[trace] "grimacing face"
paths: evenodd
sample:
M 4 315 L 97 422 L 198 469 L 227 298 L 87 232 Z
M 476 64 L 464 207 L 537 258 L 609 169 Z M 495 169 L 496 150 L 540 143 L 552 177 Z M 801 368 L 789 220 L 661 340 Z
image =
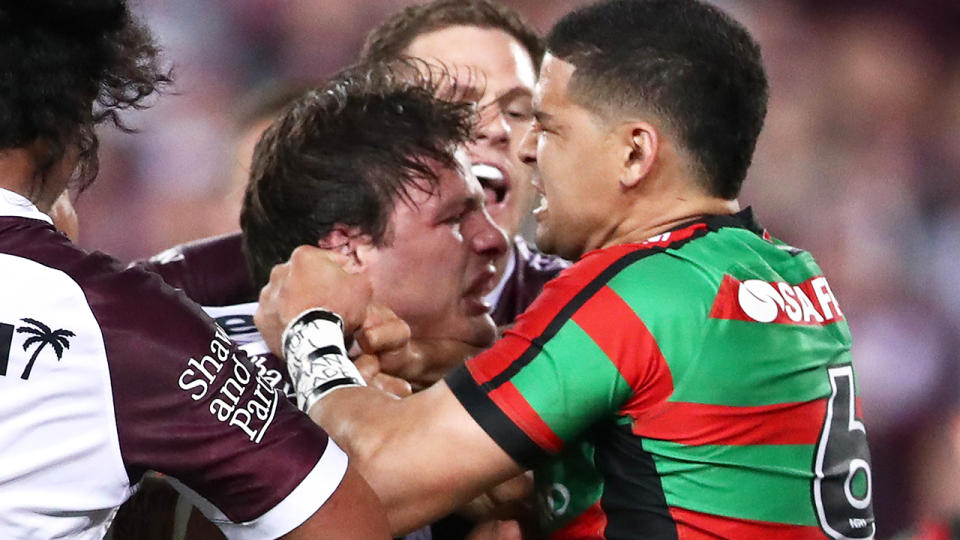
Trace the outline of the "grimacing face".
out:
M 410 326 L 413 338 L 449 338 L 482 348 L 491 345 L 496 337 L 495 327 L 489 313 L 491 308 L 482 298 L 496 285 L 494 261 L 505 253 L 507 245 L 504 236 L 484 209 L 484 193 L 476 178 L 471 173 L 465 153 L 459 152 L 462 171 L 436 165 L 435 169 L 440 179 L 439 187 L 431 193 L 413 188 L 408 189 L 412 204 L 399 199 L 390 216 L 384 246 L 368 246 L 362 259 L 373 289 L 373 300 L 391 309 Z
M 575 260 L 588 251 L 601 247 L 614 232 L 619 220 L 621 201 L 617 186 L 623 160 L 615 131 L 595 114 L 570 99 L 567 90 L 575 68 L 572 64 L 554 57 L 548 53 L 544 59 L 534 98 L 534 126 L 521 144 L 520 158 L 533 169 L 536 189 L 543 195 L 541 205 L 533 211 L 537 221 L 537 246 L 544 251 Z
M 511 240 L 519 231 L 522 221 L 532 208 L 535 192 L 531 183 L 530 170 L 522 164 L 517 155 L 521 141 L 530 127 L 531 115 L 531 101 L 536 75 L 530 55 L 522 44 L 503 30 L 457 25 L 426 33 L 415 38 L 404 52 L 410 56 L 439 63 L 458 74 L 461 83 L 471 71 L 481 75 L 480 80 L 470 81 L 481 86 L 483 92 L 478 105 L 480 112 L 479 138 L 467 148 L 473 167 L 473 172 L 486 192 L 486 208 L 496 224 L 502 228 Z

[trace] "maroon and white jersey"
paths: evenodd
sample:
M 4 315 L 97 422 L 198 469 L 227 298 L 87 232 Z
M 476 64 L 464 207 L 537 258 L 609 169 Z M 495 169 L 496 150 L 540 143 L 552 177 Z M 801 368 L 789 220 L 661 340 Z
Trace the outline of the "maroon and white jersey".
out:
M 127 269 L 105 254 L 83 252 L 53 228 L 50 219 L 21 196 L 0 189 L 0 491 L 0 538 L 103 538 L 118 506 L 131 495 L 145 470 L 165 473 L 230 538 L 273 538 L 289 532 L 310 517 L 332 494 L 346 473 L 347 457 L 323 432 L 258 375 L 258 370 L 202 310 L 155 275 L 140 269 Z
M 503 275 L 494 290 L 489 293 L 485 299 L 493 308 L 491 315 L 496 325 L 500 327 L 512 325 L 517 316 L 524 312 L 540 293 L 545 284 L 571 265 L 569 261 L 553 255 L 549 255 L 536 251 L 522 237 L 516 236 Z

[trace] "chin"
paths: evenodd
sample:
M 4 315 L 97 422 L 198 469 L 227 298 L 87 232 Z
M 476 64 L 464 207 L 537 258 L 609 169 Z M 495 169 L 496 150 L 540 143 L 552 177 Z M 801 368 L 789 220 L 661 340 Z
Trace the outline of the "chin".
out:
M 467 343 L 475 347 L 488 348 L 496 341 L 497 335 L 497 330 L 491 318 L 488 314 L 470 321 L 469 338 L 465 339 Z

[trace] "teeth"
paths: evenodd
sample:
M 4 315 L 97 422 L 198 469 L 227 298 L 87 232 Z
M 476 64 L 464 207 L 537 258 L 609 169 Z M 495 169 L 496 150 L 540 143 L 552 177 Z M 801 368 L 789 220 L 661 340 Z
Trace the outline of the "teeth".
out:
M 502 181 L 504 178 L 503 173 L 495 167 L 484 164 L 474 164 L 471 169 L 474 175 L 479 178 L 497 181 Z

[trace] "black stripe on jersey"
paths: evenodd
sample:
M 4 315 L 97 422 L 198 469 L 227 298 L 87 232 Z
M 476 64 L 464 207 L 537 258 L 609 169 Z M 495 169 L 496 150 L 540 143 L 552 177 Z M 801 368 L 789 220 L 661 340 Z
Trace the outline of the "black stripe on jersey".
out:
M 488 392 L 494 390 L 507 382 L 537 356 L 544 345 L 548 342 L 558 333 L 560 329 L 579 309 L 615 276 L 628 266 L 647 257 L 665 252 L 668 249 L 674 249 L 707 234 L 710 230 L 700 230 L 693 233 L 691 237 L 683 239 L 671 244 L 668 248 L 658 247 L 633 251 L 614 261 L 580 291 L 564 306 L 547 326 L 542 334 L 533 339 L 530 346 L 500 374 L 483 384 L 484 390 Z M 687 224 L 683 229 L 691 225 Z
M 604 532 L 604 538 L 615 540 L 640 538 L 658 540 L 678 539 L 676 524 L 669 512 L 659 475 L 652 457 L 642 446 L 642 439 L 632 433 L 629 425 L 617 425 L 611 422 L 601 426 L 594 432 L 596 444 L 595 463 L 604 480 L 600 504 L 607 517 L 607 525 Z
M 498 407 L 484 390 L 479 387 L 465 366 L 460 366 L 446 376 L 445 381 L 455 396 L 478 424 L 510 457 L 525 469 L 531 469 L 535 463 L 549 456 L 524 432 Z

